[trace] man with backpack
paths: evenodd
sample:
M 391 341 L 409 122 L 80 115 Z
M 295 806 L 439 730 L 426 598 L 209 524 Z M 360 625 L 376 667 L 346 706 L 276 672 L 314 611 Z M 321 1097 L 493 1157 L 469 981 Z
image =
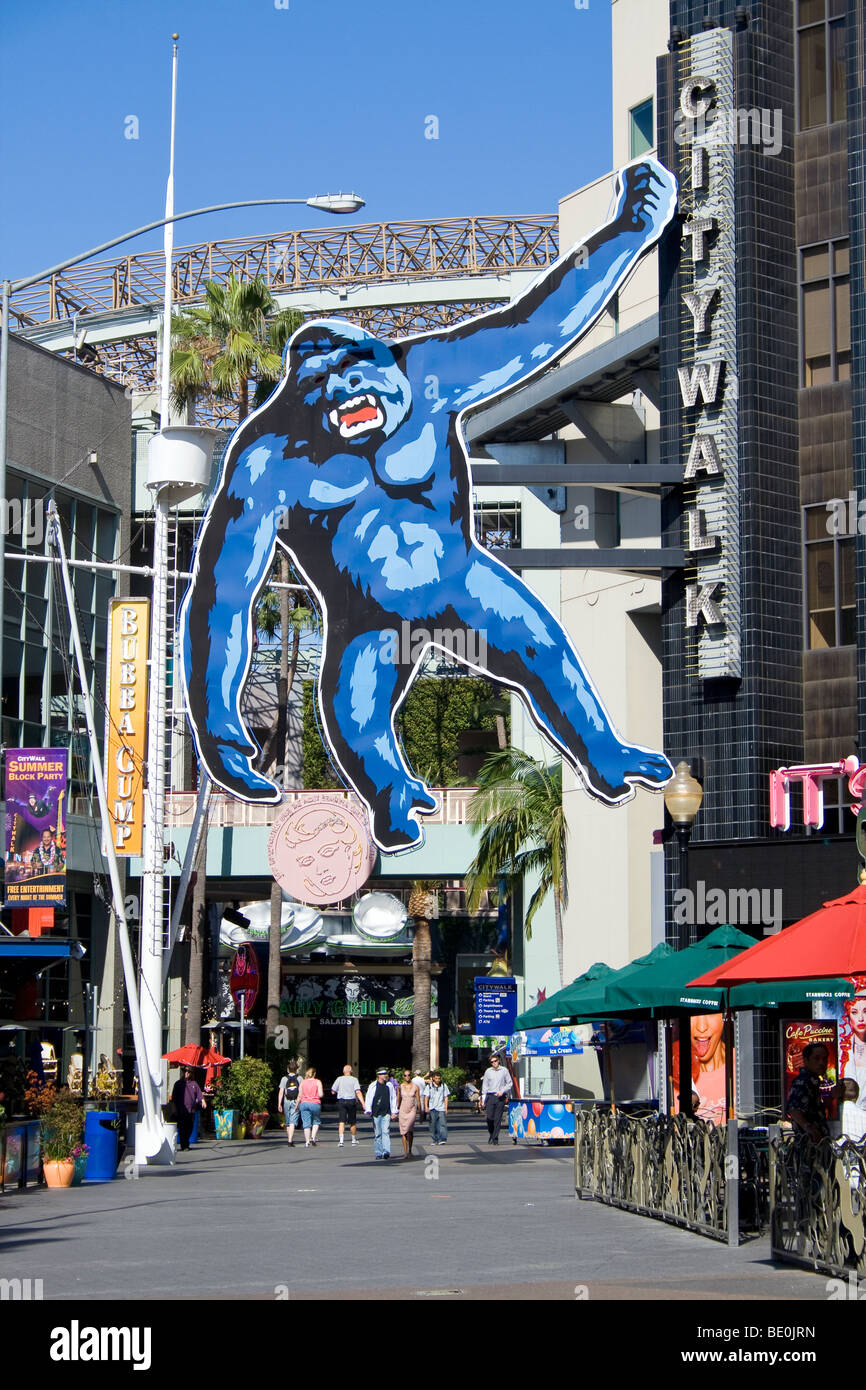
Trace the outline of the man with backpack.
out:
M 287 1135 L 288 1147 L 294 1147 L 293 1135 L 299 1118 L 300 1077 L 293 1071 L 291 1063 L 287 1063 L 287 1072 L 281 1081 L 278 1096 L 278 1105 L 284 1114 Z

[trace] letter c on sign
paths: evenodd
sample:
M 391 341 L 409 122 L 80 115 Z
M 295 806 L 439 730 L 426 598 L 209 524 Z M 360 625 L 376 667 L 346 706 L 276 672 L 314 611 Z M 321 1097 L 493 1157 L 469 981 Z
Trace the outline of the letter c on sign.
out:
M 685 117 L 691 119 L 698 119 L 706 114 L 713 102 L 715 95 L 715 84 L 712 79 L 701 75 L 694 75 L 682 87 L 680 97 L 680 108 Z M 707 93 L 696 100 L 696 95 L 701 92 Z
M 117 770 L 123 773 L 131 773 L 135 771 L 135 766 L 131 751 L 127 746 L 123 746 L 117 750 L 116 759 Z

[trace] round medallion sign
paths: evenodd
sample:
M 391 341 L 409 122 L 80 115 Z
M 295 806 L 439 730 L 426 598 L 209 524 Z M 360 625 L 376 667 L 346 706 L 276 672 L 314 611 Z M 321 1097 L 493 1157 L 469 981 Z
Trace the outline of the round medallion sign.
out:
M 268 863 L 274 878 L 296 901 L 319 906 L 340 902 L 355 893 L 369 878 L 375 864 L 375 849 L 370 838 L 365 815 L 359 806 L 343 797 L 323 793 L 311 799 L 289 802 L 275 820 L 268 843 Z

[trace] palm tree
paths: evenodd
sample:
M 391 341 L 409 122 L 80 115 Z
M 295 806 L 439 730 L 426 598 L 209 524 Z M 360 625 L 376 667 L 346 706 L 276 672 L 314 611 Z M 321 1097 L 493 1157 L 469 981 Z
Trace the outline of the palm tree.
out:
M 239 280 L 232 272 L 224 284 L 214 280 L 205 281 L 205 301 L 178 314 L 172 321 L 171 379 L 174 404 L 181 410 L 194 403 L 197 397 L 209 391 L 221 400 L 236 400 L 239 423 L 249 414 L 250 379 L 255 377 L 268 395 L 281 376 L 283 346 L 294 329 L 302 322 L 302 316 L 292 310 L 280 310 L 263 279 Z
M 564 982 L 562 910 L 567 904 L 566 856 L 567 828 L 562 802 L 562 767 L 560 761 L 546 766 L 515 747 L 489 755 L 478 777 L 478 790 L 469 802 L 468 823 L 482 832 L 477 853 L 465 876 L 469 911 L 476 911 L 483 893 L 494 887 L 503 874 L 512 879 L 533 871 L 539 875 L 539 883 L 528 906 L 525 919 L 525 935 L 530 938 L 533 919 L 549 892 L 553 892 L 560 985 Z
M 409 899 L 408 910 L 414 926 L 413 949 L 413 983 L 414 997 L 412 1062 L 414 1073 L 424 1075 L 430 1068 L 431 977 L 432 979 L 430 922 L 435 910 L 436 896 L 427 883 L 415 882 Z

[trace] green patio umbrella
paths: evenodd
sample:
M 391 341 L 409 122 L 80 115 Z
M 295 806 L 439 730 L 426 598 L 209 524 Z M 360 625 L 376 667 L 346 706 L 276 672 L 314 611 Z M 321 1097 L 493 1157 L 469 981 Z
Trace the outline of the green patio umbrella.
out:
M 693 986 L 685 988 L 680 997 L 680 1007 L 691 1010 L 723 1011 L 729 1005 L 732 1011 L 744 1009 L 771 1008 L 792 1003 L 811 1002 L 815 1000 L 842 1000 L 852 998 L 855 992 L 854 982 L 844 977 L 831 977 L 823 979 L 806 980 L 760 981 L 732 987 L 727 998 L 728 991 L 707 986 Z
M 668 944 L 661 943 L 648 953 L 636 959 L 629 964 L 575 990 L 570 998 L 561 1002 L 568 1004 L 567 1016 L 569 1021 L 590 1021 L 598 1018 L 622 1016 L 624 1001 L 630 1001 L 630 996 L 625 992 L 631 980 L 641 975 L 646 971 L 660 968 L 678 954 Z M 681 987 L 695 976 L 681 975 Z M 625 1011 L 632 1010 L 637 1006 L 630 1002 L 625 1002 Z M 567 1011 L 563 1010 L 563 1022 Z
M 700 942 L 678 951 L 668 948 L 666 953 L 652 953 L 619 972 L 615 979 L 606 981 L 600 1010 L 594 1017 L 608 1017 L 651 1010 L 657 1013 L 682 1010 L 687 1007 L 680 1001 L 691 980 L 725 962 L 754 944 L 754 939 L 734 927 L 726 925 L 717 928 Z M 594 1001 L 581 999 L 581 1004 L 588 1002 L 591 1006 Z
M 547 1027 L 556 1022 L 568 1021 L 571 1016 L 573 1003 L 581 990 L 615 973 L 613 968 L 601 962 L 596 962 L 584 973 L 551 996 L 525 1011 L 516 1018 L 513 1031 L 526 1031 L 532 1028 Z

